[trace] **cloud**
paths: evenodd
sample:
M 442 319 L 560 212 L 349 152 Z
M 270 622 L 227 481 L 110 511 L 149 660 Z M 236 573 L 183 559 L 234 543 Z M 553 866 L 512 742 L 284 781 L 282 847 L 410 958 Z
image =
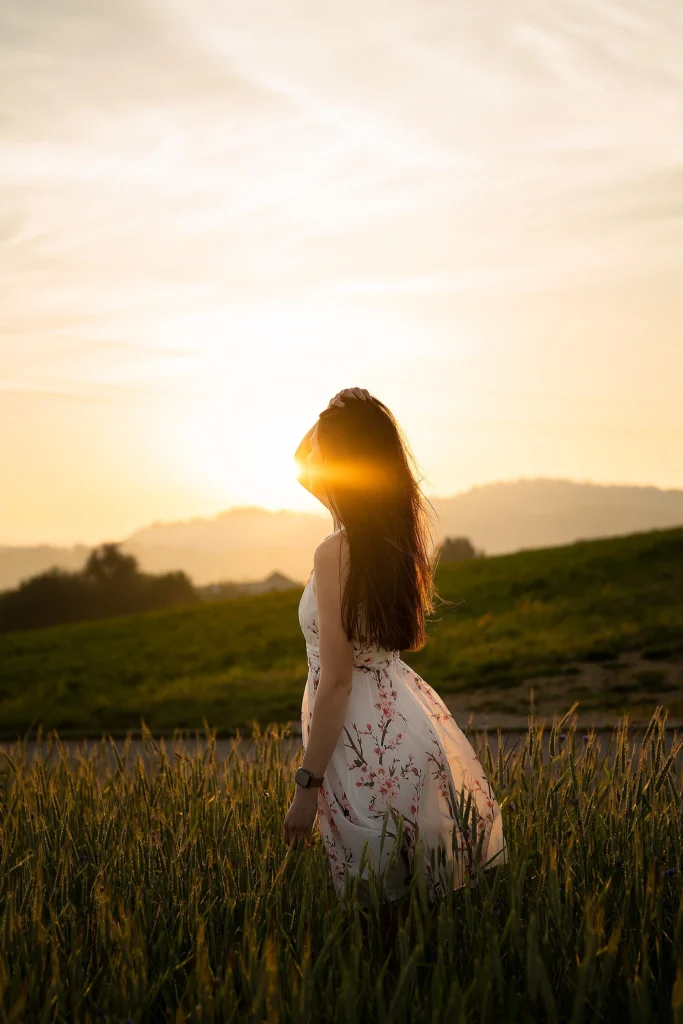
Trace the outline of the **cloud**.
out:
M 0 286 L 5 340 L 26 345 L 29 336 L 61 353 L 58 335 L 103 341 L 112 337 L 158 348 L 168 318 L 200 316 L 234 306 L 333 296 L 356 302 L 365 296 L 544 290 L 573 274 L 588 281 L 636 273 L 640 265 L 678 266 L 683 256 L 679 226 L 683 137 L 678 129 L 683 73 L 678 56 L 683 18 L 673 0 L 653 10 L 646 0 L 578 0 L 535 10 L 519 0 L 501 6 L 487 0 L 468 10 L 439 0 L 380 0 L 327 6 L 299 0 L 283 5 L 205 0 L 190 6 L 163 0 L 121 0 L 115 4 L 57 0 L 50 5 L 0 0 L 0 198 L 10 213 L 0 224 Z M 654 255 L 648 233 L 655 221 L 659 245 Z

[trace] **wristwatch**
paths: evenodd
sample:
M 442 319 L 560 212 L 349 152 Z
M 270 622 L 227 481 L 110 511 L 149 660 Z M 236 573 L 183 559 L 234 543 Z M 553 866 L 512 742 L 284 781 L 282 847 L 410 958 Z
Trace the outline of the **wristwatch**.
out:
M 323 782 L 323 777 L 314 777 L 311 771 L 301 766 L 296 769 L 294 778 L 296 783 L 303 788 L 313 788 L 320 787 Z

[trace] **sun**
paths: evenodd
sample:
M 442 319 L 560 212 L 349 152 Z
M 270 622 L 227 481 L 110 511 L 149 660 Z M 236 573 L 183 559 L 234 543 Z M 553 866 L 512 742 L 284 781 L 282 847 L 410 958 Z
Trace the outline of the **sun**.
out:
M 184 492 L 197 495 L 197 506 L 222 508 L 236 504 L 257 504 L 269 509 L 321 510 L 321 505 L 297 480 L 299 469 L 292 458 L 302 438 L 339 387 L 360 379 L 372 388 L 369 353 L 383 341 L 395 351 L 401 334 L 372 314 L 329 303 L 316 305 L 291 302 L 262 307 L 194 314 L 168 331 L 170 340 L 194 353 L 194 362 L 173 367 L 183 377 L 175 382 L 183 393 L 183 405 L 153 424 L 153 435 L 163 450 L 164 476 L 181 477 Z M 381 372 L 386 378 L 387 370 L 382 360 Z
M 301 469 L 294 460 L 294 454 L 305 432 L 299 412 L 293 412 L 289 418 L 280 411 L 271 418 L 235 415 L 236 410 L 225 403 L 207 403 L 200 409 L 187 412 L 173 424 L 173 440 L 167 445 L 166 456 L 170 463 L 167 468 L 183 479 L 183 486 L 196 494 L 198 506 L 223 508 L 239 504 L 257 505 L 269 509 L 315 510 L 319 503 L 296 481 Z

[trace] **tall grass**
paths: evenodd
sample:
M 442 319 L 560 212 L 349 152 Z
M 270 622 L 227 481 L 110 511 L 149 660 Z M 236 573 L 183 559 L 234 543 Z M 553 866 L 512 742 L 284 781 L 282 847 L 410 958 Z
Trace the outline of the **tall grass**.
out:
M 425 1022 L 448 1021 L 683 1021 L 682 783 L 677 760 L 683 739 L 666 742 L 666 708 L 657 707 L 640 747 L 631 738 L 627 718 L 613 731 L 607 755 L 600 756 L 595 733 L 576 736 L 573 708 L 550 729 L 549 758 L 542 756 L 543 729 L 530 714 L 528 731 L 518 751 L 505 752 L 501 734 L 495 758 L 485 736 L 477 747 L 502 808 L 510 863 L 478 875 L 430 909 L 423 872 L 416 871 L 399 909 L 379 908 L 377 886 L 369 909 L 336 896 L 321 841 L 292 851 L 282 843 L 282 822 L 293 793 L 293 771 L 301 749 L 284 750 L 280 727 L 252 728 L 253 756 L 245 756 L 236 739 L 226 760 L 216 760 L 214 735 L 207 725 L 194 757 L 171 751 L 144 729 L 149 765 L 116 751 L 110 766 L 106 740 L 73 763 L 54 733 L 31 762 L 21 741 L 6 749 L 0 776 L 0 1021 L 330 1021 Z

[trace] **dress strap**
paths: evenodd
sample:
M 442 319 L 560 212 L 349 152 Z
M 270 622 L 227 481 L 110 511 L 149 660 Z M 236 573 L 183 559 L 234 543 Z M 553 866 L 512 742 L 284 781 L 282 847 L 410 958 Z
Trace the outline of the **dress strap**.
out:
M 344 525 L 337 530 L 334 531 L 326 537 L 323 539 L 327 539 L 330 537 L 335 535 L 345 529 Z

